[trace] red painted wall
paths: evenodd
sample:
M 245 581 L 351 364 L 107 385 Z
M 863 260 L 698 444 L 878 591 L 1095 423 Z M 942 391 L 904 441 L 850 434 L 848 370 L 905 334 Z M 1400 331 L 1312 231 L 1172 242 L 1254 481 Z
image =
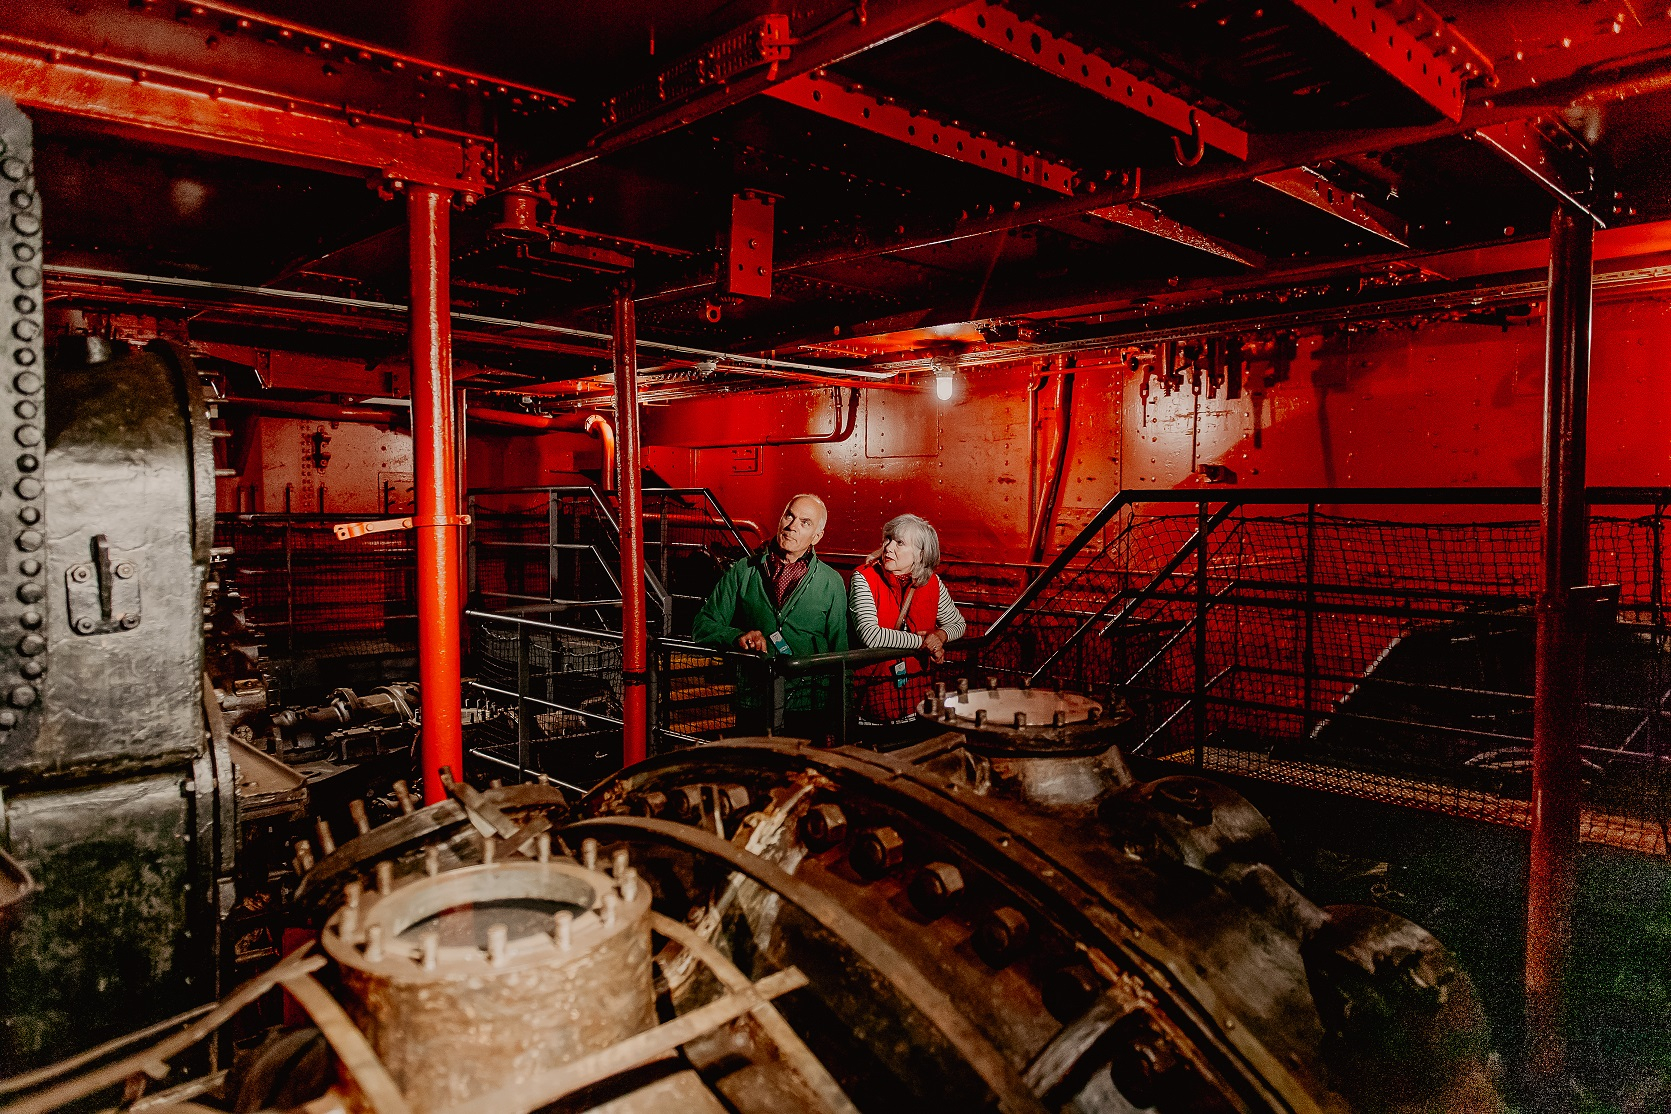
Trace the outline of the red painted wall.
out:
M 1051 545 L 1060 546 L 1120 488 L 1174 488 L 1201 484 L 1191 464 L 1222 464 L 1236 471 L 1239 488 L 1278 486 L 1469 486 L 1538 484 L 1541 452 L 1543 334 L 1541 319 L 1508 328 L 1455 322 L 1303 336 L 1288 381 L 1256 390 L 1263 368 L 1254 364 L 1241 400 L 1194 398 L 1188 386 L 1166 398 L 1154 383 L 1146 405 L 1139 394 L 1140 376 L 1115 357 L 1081 357 L 1075 375 L 1069 462 Z M 858 551 L 872 548 L 887 517 L 908 509 L 936 521 L 948 556 L 982 560 L 1022 560 L 1050 446 L 1049 389 L 1039 396 L 1037 447 L 1030 446 L 1028 392 L 1037 368 L 1009 366 L 961 373 L 955 400 L 940 404 L 930 391 L 866 391 L 855 432 L 844 444 L 755 448 L 691 449 L 667 443 L 817 434 L 830 430 L 828 392 L 801 390 L 677 403 L 651 411 L 646 420 L 647 462 L 671 482 L 713 488 L 733 515 L 770 523 L 793 493 L 815 491 L 831 505 L 831 522 L 823 549 Z M 1661 296 L 1598 303 L 1594 326 L 1589 477 L 1596 485 L 1671 485 L 1671 439 L 1666 414 L 1671 395 L 1661 363 L 1671 347 L 1671 299 Z

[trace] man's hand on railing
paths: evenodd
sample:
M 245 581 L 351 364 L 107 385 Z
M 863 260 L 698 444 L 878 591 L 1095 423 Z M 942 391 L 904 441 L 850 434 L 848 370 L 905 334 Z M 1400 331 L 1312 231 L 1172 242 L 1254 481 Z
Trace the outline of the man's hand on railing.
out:
M 765 653 L 769 652 L 769 644 L 763 633 L 757 629 L 746 633 L 737 640 L 737 646 L 742 649 Z

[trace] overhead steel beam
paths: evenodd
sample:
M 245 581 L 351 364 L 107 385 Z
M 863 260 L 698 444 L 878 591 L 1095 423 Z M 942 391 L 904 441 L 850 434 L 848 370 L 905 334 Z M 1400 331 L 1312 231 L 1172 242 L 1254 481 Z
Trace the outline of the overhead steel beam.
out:
M 0 92 L 31 108 L 44 109 L 100 121 L 114 131 L 190 148 L 333 172 L 408 182 L 476 195 L 486 192 L 494 148 L 491 139 L 388 124 L 322 105 L 304 104 L 253 88 L 232 86 L 184 74 L 38 44 L 25 44 L 0 35 Z
M 935 21 L 959 4 L 956 0 L 860 0 L 855 4 L 810 4 L 796 7 L 789 17 L 786 58 L 771 27 L 760 19 L 746 24 L 741 38 L 734 32 L 709 45 L 732 43 L 746 52 L 741 60 L 727 60 L 724 79 L 699 81 L 686 96 L 673 97 L 629 119 L 610 120 L 607 100 L 602 113 L 603 129 L 556 158 L 510 174 L 501 182 L 502 187 L 535 181 L 677 129 L 760 94 L 778 82 L 818 70 Z M 640 87 L 679 90 L 679 75 L 692 68 L 687 57 Z
M 1369 202 L 1358 193 L 1335 184 L 1324 175 L 1306 166 L 1256 176 L 1256 181 L 1400 246 L 1408 247 L 1406 223 L 1393 214 Z
M 1064 194 L 1071 194 L 1078 173 L 1072 168 L 897 104 L 892 97 L 880 96 L 817 74 L 809 74 L 773 85 L 765 91 L 768 96 L 928 152 Z
M 1419 0 L 1293 0 L 1295 5 L 1448 118 L 1460 122 L 1466 98 L 1466 82 L 1473 73 L 1488 73 L 1490 68 L 1483 55 L 1449 26 L 1439 14 Z
M 1248 155 L 1248 135 L 1243 129 L 1130 72 L 1070 40 L 1061 37 L 989 0 L 981 0 L 943 16 L 942 22 L 1005 53 L 1189 136 L 1198 127 L 1201 140 L 1207 145 L 1244 161 Z
M 1149 234 L 1253 268 L 1263 267 L 1266 259 L 1262 254 L 1224 241 L 1172 219 L 1151 206 L 1135 203 L 1126 203 L 1091 210 L 1086 215 Z
M 1587 151 L 1560 125 L 1542 117 L 1535 118 L 1511 121 L 1477 129 L 1472 134 L 1522 170 L 1556 198 L 1588 216 L 1599 227 L 1607 227 L 1598 209 L 1594 168 Z

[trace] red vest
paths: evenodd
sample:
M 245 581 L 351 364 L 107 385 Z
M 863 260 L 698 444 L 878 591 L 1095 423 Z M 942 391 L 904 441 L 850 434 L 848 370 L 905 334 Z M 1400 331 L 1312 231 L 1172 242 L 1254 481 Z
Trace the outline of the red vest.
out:
M 902 659 L 907 670 L 902 687 L 892 661 L 861 667 L 854 671 L 858 709 L 866 718 L 878 722 L 893 722 L 913 715 L 930 686 L 921 658 L 913 654 Z M 876 605 L 878 624 L 885 630 L 900 629 L 900 613 L 904 595 L 910 588 L 882 570 L 879 563 L 864 565 L 858 571 L 869 588 Z M 926 581 L 914 589 L 904 629 L 924 636 L 936 629 L 939 599 L 941 590 L 938 575 L 931 573 Z

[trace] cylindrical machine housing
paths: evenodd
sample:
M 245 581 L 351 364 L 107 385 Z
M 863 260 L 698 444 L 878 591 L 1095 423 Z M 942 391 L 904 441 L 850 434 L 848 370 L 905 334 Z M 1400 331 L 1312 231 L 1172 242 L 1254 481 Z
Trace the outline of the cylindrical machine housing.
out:
M 567 862 L 514 860 L 457 869 L 402 885 L 390 894 L 361 893 L 353 886 L 322 932 L 325 950 L 340 964 L 345 985 L 357 1003 L 359 1024 L 416 1113 L 439 1112 L 607 1047 L 655 1024 L 650 945 L 650 889 L 629 872 L 620 879 Z

